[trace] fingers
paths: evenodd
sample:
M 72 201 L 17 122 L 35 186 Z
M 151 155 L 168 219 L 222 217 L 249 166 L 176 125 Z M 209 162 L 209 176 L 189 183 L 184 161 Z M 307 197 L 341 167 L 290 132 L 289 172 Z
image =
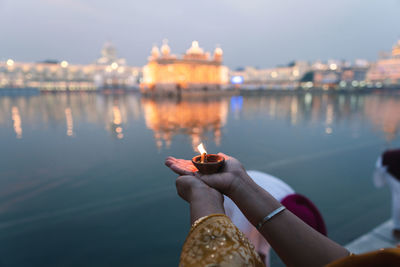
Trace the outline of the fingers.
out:
M 190 202 L 191 194 L 196 188 L 202 187 L 207 186 L 201 180 L 197 178 L 192 175 L 182 175 L 177 178 L 175 182 L 178 195 L 185 200 L 189 202 Z
M 180 175 L 193 175 L 193 172 L 184 168 L 183 168 L 177 164 L 173 164 L 169 166 L 170 169 L 176 173 Z
M 193 175 L 194 172 L 198 171 L 191 161 L 182 159 L 177 159 L 173 157 L 167 157 L 165 161 L 165 165 L 171 169 L 174 172 L 180 175 Z
M 175 164 L 173 163 L 177 160 L 173 157 L 168 157 L 167 159 L 166 157 L 164 164 L 168 167 L 169 167 L 173 164 Z
M 165 161 L 165 165 L 169 167 L 174 163 L 178 160 L 177 159 L 173 157 L 167 157 Z
M 171 170 L 180 175 L 182 175 L 186 174 L 182 165 L 179 160 L 173 157 L 167 157 L 165 161 L 165 165 L 171 169 Z
M 184 176 L 180 176 L 176 179 L 175 183 L 177 192 L 180 197 L 185 200 L 188 201 L 187 191 L 187 187 Z

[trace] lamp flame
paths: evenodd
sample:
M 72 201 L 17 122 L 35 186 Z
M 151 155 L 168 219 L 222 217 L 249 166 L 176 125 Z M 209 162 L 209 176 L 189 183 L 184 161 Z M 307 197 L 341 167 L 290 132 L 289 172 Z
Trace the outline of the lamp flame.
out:
M 206 154 L 207 154 L 207 152 L 204 147 L 203 143 L 200 143 L 197 147 L 198 150 L 201 155 Z

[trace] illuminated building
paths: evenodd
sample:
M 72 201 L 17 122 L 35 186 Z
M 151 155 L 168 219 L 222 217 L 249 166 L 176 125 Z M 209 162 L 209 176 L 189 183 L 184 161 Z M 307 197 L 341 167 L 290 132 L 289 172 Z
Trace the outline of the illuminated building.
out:
M 199 45 L 197 41 L 193 41 L 191 46 L 182 57 L 178 57 L 172 54 L 166 40 L 164 42 L 159 50 L 157 46 L 153 46 L 148 63 L 143 69 L 143 80 L 141 87 L 142 92 L 146 94 L 178 94 L 189 91 L 214 91 L 220 89 L 224 85 L 228 83 L 228 68 L 222 65 L 223 53 L 222 49 L 217 46 L 212 57 L 209 52 L 205 52 Z
M 141 74 L 141 68 L 128 66 L 126 64 L 125 59 L 117 58 L 115 49 L 110 43 L 106 43 L 103 49 L 101 58 L 97 60 L 95 64 L 82 65 L 76 64 L 72 64 L 64 60 L 60 62 L 56 61 L 48 61 L 33 63 L 19 62 L 9 59 L 3 62 L 0 61 L 0 89 L 36 88 L 42 91 L 71 91 L 82 90 L 87 91 L 106 88 L 123 88 L 125 89 L 138 88 L 138 84 Z
M 278 90 L 308 89 L 312 88 L 325 89 L 338 89 L 340 84 L 340 89 L 346 89 L 366 86 L 365 77 L 370 65 L 366 60 L 357 59 L 354 63 L 340 61 L 338 60 L 329 60 L 324 63 L 317 61 L 311 64 L 304 62 L 294 62 L 287 66 L 263 69 L 259 69 L 252 67 L 247 67 L 241 70 L 231 71 L 230 75 L 232 84 L 242 89 L 249 90 L 263 90 L 267 89 Z
M 156 101 L 152 99 L 144 98 L 142 104 L 146 125 L 149 129 L 153 130 L 156 144 L 159 149 L 163 147 L 163 142 L 168 147 L 170 146 L 173 136 L 180 134 L 190 136 L 194 149 L 202 140 L 206 140 L 205 135 L 209 132 L 213 133 L 215 143 L 219 145 L 221 137 L 221 129 L 226 123 L 229 107 L 229 102 L 225 99 L 221 100 L 203 101 L 183 101 L 178 103 L 171 101 Z
M 232 71 L 230 73 L 231 81 L 237 77 L 243 77 L 243 82 L 240 86 L 240 88 L 249 90 L 266 89 L 295 89 L 299 87 L 300 81 L 306 72 L 310 70 L 310 66 L 305 62 L 296 62 L 290 66 L 271 68 L 263 69 L 259 69 L 252 67 L 246 67 L 242 70 Z
M 392 55 L 390 58 L 382 59 L 378 60 L 370 69 L 367 74 L 367 78 L 366 79 L 368 83 L 371 83 L 378 88 L 383 86 L 387 87 L 396 86 L 400 85 L 400 39 L 393 47 L 392 51 Z

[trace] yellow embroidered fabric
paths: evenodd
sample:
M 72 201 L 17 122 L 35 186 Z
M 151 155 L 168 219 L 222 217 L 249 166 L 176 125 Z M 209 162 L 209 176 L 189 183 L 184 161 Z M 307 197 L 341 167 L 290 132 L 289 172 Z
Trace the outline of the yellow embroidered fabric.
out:
M 241 266 L 253 266 L 258 267 L 265 266 L 253 246 L 244 235 L 231 221 L 225 214 L 214 214 L 202 218 L 196 221 L 193 225 L 187 237 L 183 247 L 180 259 L 180 267 L 185 267 L 206 266 L 210 267 Z

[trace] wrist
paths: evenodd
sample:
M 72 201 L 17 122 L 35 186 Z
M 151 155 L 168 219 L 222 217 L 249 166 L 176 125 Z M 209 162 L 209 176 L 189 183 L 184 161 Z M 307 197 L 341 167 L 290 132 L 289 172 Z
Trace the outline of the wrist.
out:
M 243 171 L 234 176 L 234 177 L 230 185 L 229 189 L 226 193 L 226 195 L 232 199 L 234 199 L 236 195 L 237 196 L 245 194 L 242 192 L 248 192 L 252 190 L 254 190 L 254 186 L 257 186 L 252 179 L 248 175 L 246 171 Z
M 254 225 L 258 223 L 268 214 L 277 208 L 281 206 L 281 205 L 275 198 L 262 188 L 255 183 L 246 173 L 246 177 L 242 177 L 239 181 L 240 181 L 232 192 L 230 196 L 229 196 L 233 201 L 240 209 L 244 211 L 244 214 L 249 221 Z
M 212 214 L 225 214 L 223 203 L 223 196 L 219 192 L 215 190 L 210 188 L 210 190 L 198 190 L 194 191 L 190 200 L 191 217 L 191 221 L 192 225 L 197 219 Z

